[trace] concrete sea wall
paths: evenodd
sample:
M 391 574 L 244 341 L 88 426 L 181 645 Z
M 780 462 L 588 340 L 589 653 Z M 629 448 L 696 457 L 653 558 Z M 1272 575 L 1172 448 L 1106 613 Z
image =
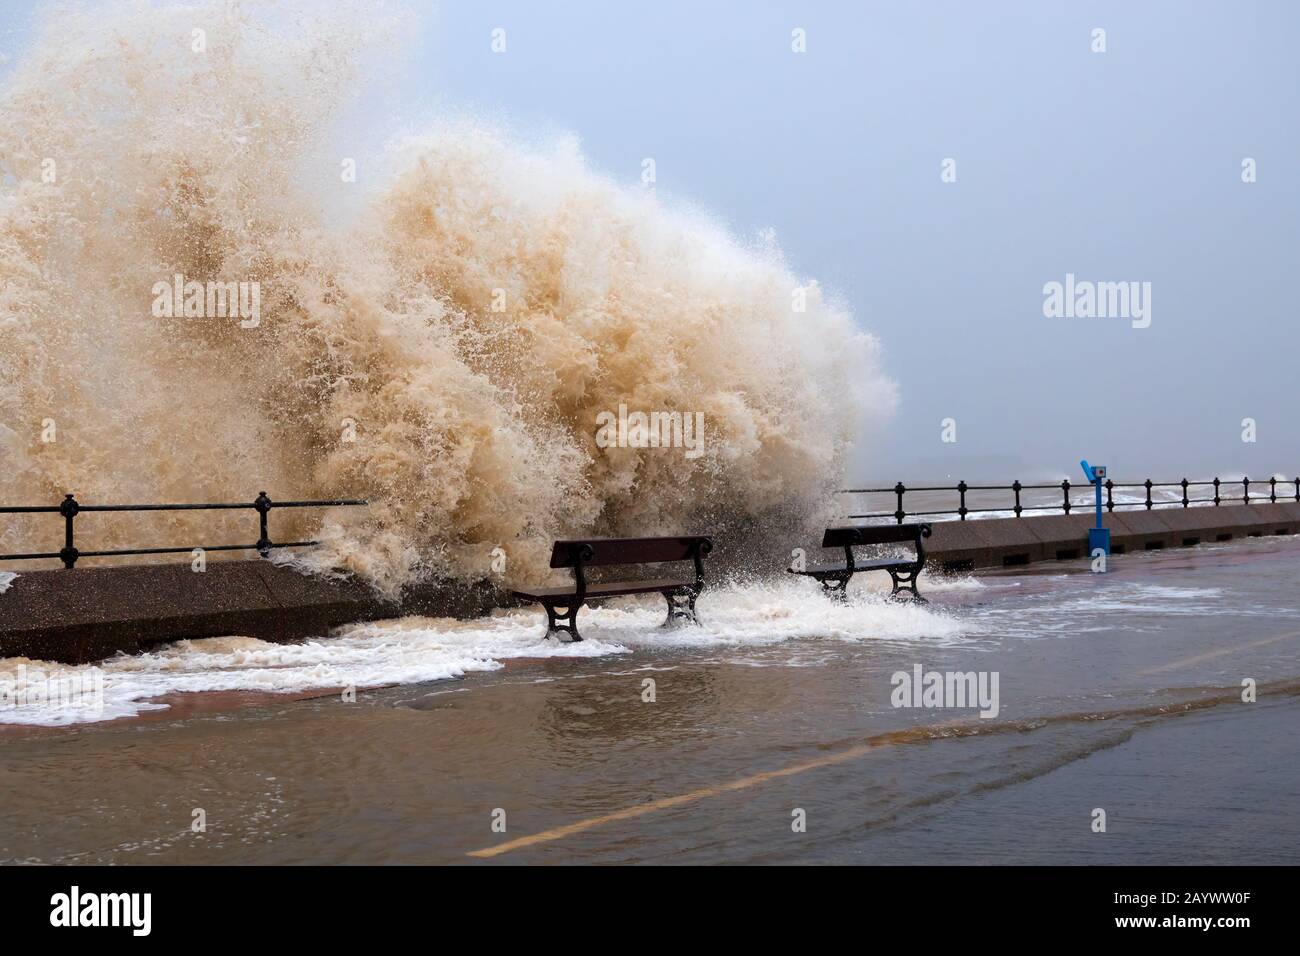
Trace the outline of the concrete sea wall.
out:
M 1087 530 L 1095 524 L 1094 513 L 1083 514 L 936 522 L 926 548 L 931 567 L 952 571 L 1012 566 L 1042 561 L 1081 558 L 1087 555 Z M 1111 532 L 1112 553 L 1119 555 L 1140 551 L 1192 546 L 1249 537 L 1300 533 L 1300 502 L 1228 506 L 1116 511 L 1105 515 L 1104 524 Z
M 80 665 L 120 653 L 135 653 L 161 643 L 182 639 L 237 634 L 273 641 L 287 641 L 321 635 L 342 624 L 412 614 L 439 616 L 477 616 L 500 603 L 495 589 L 431 585 L 402 595 L 401 600 L 385 600 L 363 583 L 353 580 L 326 580 L 261 560 L 210 563 L 204 573 L 193 573 L 188 563 L 23 572 L 0 597 L 0 657 L 18 656 Z

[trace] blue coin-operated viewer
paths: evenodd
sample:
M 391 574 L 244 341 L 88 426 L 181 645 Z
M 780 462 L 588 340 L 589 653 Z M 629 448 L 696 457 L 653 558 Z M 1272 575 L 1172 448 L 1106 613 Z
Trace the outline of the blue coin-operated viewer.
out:
M 1103 527 L 1102 514 L 1102 484 L 1107 476 L 1106 466 L 1090 466 L 1087 460 L 1082 460 L 1080 464 L 1089 481 L 1093 484 L 1095 491 L 1096 527 L 1088 530 L 1088 552 L 1091 557 L 1097 549 L 1101 549 L 1105 555 L 1109 556 L 1111 552 L 1109 530 Z

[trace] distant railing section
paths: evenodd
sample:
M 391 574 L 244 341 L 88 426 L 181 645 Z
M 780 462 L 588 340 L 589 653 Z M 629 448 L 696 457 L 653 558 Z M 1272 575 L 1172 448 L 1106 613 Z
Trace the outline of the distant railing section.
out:
M 853 514 L 848 518 L 894 518 L 900 525 L 907 517 L 925 517 L 956 515 L 963 521 L 970 515 L 1011 511 L 1018 519 L 1024 512 L 1061 511 L 1068 515 L 1073 509 L 1087 510 L 1093 507 L 1092 503 L 1070 502 L 1071 493 L 1091 492 L 1094 486 L 1089 483 L 1072 483 L 1067 479 L 1058 484 L 1023 484 L 1017 480 L 1009 485 L 968 485 L 964 480 L 953 486 L 906 486 L 900 482 L 891 488 L 842 489 L 841 494 L 889 494 L 897 497 L 896 511 Z M 1106 493 L 1105 507 L 1109 511 L 1124 507 L 1152 509 L 1153 507 L 1202 504 L 1218 506 L 1223 502 L 1248 504 L 1265 500 L 1274 503 L 1280 499 L 1300 501 L 1300 477 L 1288 479 L 1271 478 L 1267 480 L 1231 479 L 1223 481 L 1216 477 L 1211 480 L 1159 482 L 1118 483 L 1111 480 L 1104 482 Z M 904 495 L 934 492 L 957 492 L 959 505 L 956 509 L 942 510 L 908 511 L 905 507 Z M 973 508 L 967 506 L 967 493 L 1011 491 L 1014 496 L 1006 506 Z M 1063 497 L 1060 503 L 1022 505 L 1021 492 L 1060 491 Z M 1145 489 L 1145 501 L 1114 502 L 1115 489 Z M 1152 489 L 1181 488 L 1181 499 L 1153 500 Z M 1189 489 L 1213 487 L 1213 497 L 1189 497 Z M 1268 487 L 1268 493 L 1251 495 L 1251 485 Z M 1223 492 L 1242 489 L 1241 497 Z
M 80 504 L 72 494 L 67 494 L 62 502 L 53 506 L 0 506 L 0 514 L 56 513 L 63 516 L 65 523 L 64 547 L 56 552 L 16 554 L 0 554 L 0 561 L 60 559 L 68 570 L 81 558 L 185 553 L 195 551 L 239 551 L 256 550 L 263 558 L 268 557 L 272 549 L 315 546 L 319 541 L 272 542 L 269 535 L 268 518 L 271 509 L 314 507 L 363 506 L 369 503 L 365 500 L 344 499 L 296 501 L 272 501 L 263 490 L 253 502 L 225 503 L 99 505 Z M 82 551 L 75 547 L 74 522 L 77 515 L 84 512 L 133 512 L 156 511 L 232 510 L 249 509 L 259 513 L 260 538 L 253 544 L 203 545 L 171 547 Z

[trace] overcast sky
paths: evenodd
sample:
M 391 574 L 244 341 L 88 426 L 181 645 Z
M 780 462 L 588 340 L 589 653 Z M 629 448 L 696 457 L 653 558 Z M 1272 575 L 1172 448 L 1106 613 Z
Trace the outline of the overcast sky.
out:
M 1300 254 L 1300 4 L 1289 2 L 1051 2 L 727 3 L 658 1 L 646 4 L 445 3 L 429 37 L 432 84 L 451 101 L 578 132 L 593 165 L 632 181 L 644 156 L 655 156 L 659 188 L 710 208 L 744 234 L 771 225 L 796 268 L 840 293 L 885 346 L 887 368 L 901 384 L 902 404 L 862 476 L 878 479 L 1069 474 L 1084 455 L 1127 477 L 1289 472 L 1300 466 L 1295 275 Z M 1047 318 L 1042 286 L 1069 273 L 1082 280 L 1151 282 L 1151 323 L 1144 329 L 1123 318 Z M 483 37 L 497 25 L 508 28 L 509 56 L 493 56 Z M 790 32 L 804 27 L 808 52 L 792 54 Z M 956 443 L 941 442 L 941 419 L 956 419 Z M 1257 420 L 1257 442 L 1241 441 L 1243 417 Z M 1256 160 L 1257 182 L 1242 183 L 1242 160 Z M 945 158 L 956 159 L 957 182 L 940 181 Z M 1104 28 L 1106 51 L 1094 53 L 1093 29 Z
M 796 271 L 843 296 L 859 321 L 883 341 L 886 369 L 900 383 L 901 405 L 856 480 L 1075 477 L 1079 457 L 1110 465 L 1115 478 L 1292 473 L 1300 466 L 1296 308 L 1300 158 L 1300 4 L 1284 0 L 821 2 L 662 0 L 645 2 L 441 2 L 413 40 L 404 80 L 383 93 L 388 114 L 452 107 L 479 110 L 525 130 L 575 132 L 594 169 L 634 183 L 644 157 L 655 157 L 658 191 L 709 209 L 743 236 L 771 226 Z M 1151 283 L 1150 326 L 1136 329 L 1128 318 L 1045 318 L 1043 286 L 1069 273 L 1079 280 Z M 496 26 L 507 30 L 508 56 L 494 55 L 488 43 Z M 1257 442 L 1242 442 L 1242 418 L 1257 420 Z M 794 28 L 806 30 L 806 54 L 790 50 Z M 956 420 L 956 443 L 941 442 L 944 418 Z M 5 2 L 10 31 L 27 4 Z M 1242 183 L 1242 162 L 1256 161 L 1257 183 Z M 942 162 L 956 162 L 956 182 L 941 181 Z M 1105 29 L 1105 52 L 1093 52 L 1095 28 Z

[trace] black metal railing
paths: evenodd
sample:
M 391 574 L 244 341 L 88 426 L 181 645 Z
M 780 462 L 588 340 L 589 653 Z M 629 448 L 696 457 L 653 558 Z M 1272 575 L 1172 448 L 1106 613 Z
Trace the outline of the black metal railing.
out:
M 67 494 L 59 505 L 51 506 L 0 506 L 0 514 L 56 513 L 63 516 L 65 523 L 63 548 L 56 552 L 16 554 L 0 554 L 0 561 L 58 559 L 70 570 L 80 558 L 187 553 L 194 551 L 239 551 L 255 550 L 265 559 L 274 548 L 305 547 L 317 545 L 318 541 L 273 542 L 269 537 L 268 518 L 271 509 L 288 508 L 351 506 L 366 506 L 368 501 L 349 499 L 297 501 L 274 501 L 262 490 L 253 502 L 222 503 L 105 505 L 90 505 L 78 503 L 73 494 Z M 83 551 L 75 547 L 74 522 L 77 515 L 86 512 L 120 512 L 234 510 L 251 509 L 259 514 L 260 538 L 253 544 L 212 545 Z
M 853 519 L 876 518 L 892 518 L 901 524 L 908 517 L 924 517 L 956 515 L 964 522 L 968 515 L 1009 512 L 1020 518 L 1024 512 L 1061 511 L 1068 515 L 1074 509 L 1088 510 L 1095 506 L 1092 501 L 1071 502 L 1071 492 L 1093 494 L 1093 484 L 1085 482 L 1072 484 L 1068 479 L 1058 484 L 1023 484 L 1017 480 L 1009 485 L 968 485 L 964 480 L 953 486 L 907 486 L 900 482 L 891 488 L 842 489 L 841 494 L 888 494 L 896 497 L 896 510 L 847 515 Z M 1104 482 L 1106 509 L 1131 508 L 1187 507 L 1197 504 L 1218 506 L 1223 502 L 1248 504 L 1266 500 L 1275 504 L 1279 499 L 1278 489 L 1282 489 L 1281 499 L 1300 501 L 1300 478 L 1256 480 L 1252 482 L 1249 478 L 1222 480 L 1216 477 L 1211 480 L 1190 481 L 1186 478 L 1173 482 L 1154 482 L 1150 479 L 1135 483 Z M 906 511 L 904 494 L 934 493 L 957 492 L 958 508 L 944 510 Z M 967 507 L 967 493 L 1005 492 L 1012 492 L 1013 496 L 1006 505 L 977 508 Z M 1057 491 L 1063 496 L 1061 502 L 1029 505 L 1022 503 L 1022 492 Z M 1145 489 L 1145 501 L 1114 502 L 1115 489 Z M 1152 500 L 1152 489 L 1181 488 L 1181 499 Z M 1213 497 L 1189 497 L 1189 488 L 1213 487 Z M 1268 492 L 1251 495 L 1251 485 L 1268 487 Z M 1243 491 L 1240 496 L 1223 493 L 1238 487 Z

